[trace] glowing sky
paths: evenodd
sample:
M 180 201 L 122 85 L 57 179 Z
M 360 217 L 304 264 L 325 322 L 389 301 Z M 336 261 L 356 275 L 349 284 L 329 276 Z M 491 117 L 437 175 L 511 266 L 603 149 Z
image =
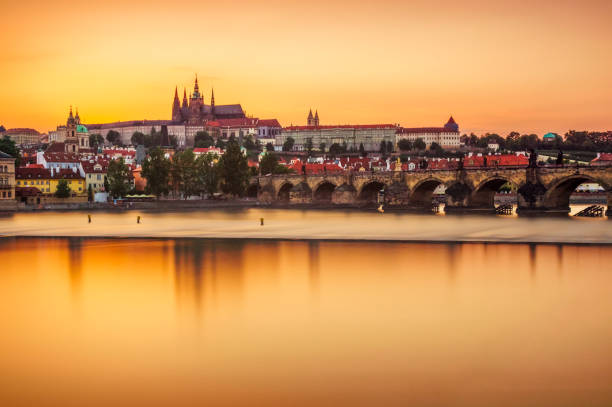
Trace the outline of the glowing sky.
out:
M 507 133 L 511 130 L 543 132 L 573 129 L 612 130 L 612 1 L 393 1 L 361 2 L 347 1 L 162 1 L 0 1 L 0 123 L 7 127 L 32 127 L 46 132 L 65 120 L 69 105 L 77 105 L 85 123 L 142 119 L 169 119 L 174 86 L 191 86 L 197 71 L 208 104 L 211 86 L 215 87 L 216 104 L 241 103 L 247 114 L 262 118 L 278 118 L 283 125 L 304 124 L 309 107 L 319 110 L 322 124 L 353 123 L 399 123 L 406 126 L 438 126 L 452 113 L 464 131 Z

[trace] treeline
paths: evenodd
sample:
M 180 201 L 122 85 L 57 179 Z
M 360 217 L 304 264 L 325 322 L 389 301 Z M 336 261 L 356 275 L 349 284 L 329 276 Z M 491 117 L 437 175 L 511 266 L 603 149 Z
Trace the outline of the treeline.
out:
M 541 139 L 535 134 L 521 134 L 517 132 L 511 132 L 505 138 L 495 133 L 487 133 L 484 135 L 478 136 L 473 133 L 469 135 L 465 134 L 461 136 L 461 140 L 467 147 L 487 148 L 489 144 L 494 143 L 498 144 L 501 150 L 522 151 L 533 149 L 552 149 L 574 151 L 607 152 L 612 152 L 612 132 L 593 132 L 569 130 L 563 137 L 557 134 L 553 133 L 554 139 L 549 141 Z
M 166 157 L 164 152 L 159 148 L 152 148 L 142 165 L 142 177 L 147 180 L 146 192 L 159 197 L 172 193 L 176 197 L 187 198 L 204 194 L 211 195 L 219 191 L 234 196 L 242 196 L 247 190 L 249 177 L 256 174 L 249 169 L 247 157 L 241 153 L 240 146 L 236 140 L 230 139 L 227 143 L 224 154 L 220 157 L 213 154 L 207 154 L 197 157 L 191 149 L 175 153 L 171 159 Z

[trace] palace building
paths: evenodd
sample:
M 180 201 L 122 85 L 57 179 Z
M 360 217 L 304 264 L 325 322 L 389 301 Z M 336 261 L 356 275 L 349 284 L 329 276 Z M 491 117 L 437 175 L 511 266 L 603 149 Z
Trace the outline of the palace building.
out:
M 214 91 L 211 87 L 210 101 L 207 105 L 196 76 L 193 91 L 188 96 L 186 88 L 183 92 L 182 103 L 178 95 L 178 88 L 175 88 L 170 120 L 137 120 L 98 124 L 88 124 L 89 133 L 98 133 L 105 137 L 109 131 L 113 130 L 119 132 L 123 144 L 130 144 L 133 133 L 138 132 L 149 134 L 152 129 L 157 132 L 161 132 L 162 126 L 166 126 L 169 136 L 176 137 L 179 147 L 191 147 L 196 133 L 207 129 L 207 124 L 214 121 L 230 119 L 241 119 L 247 118 L 240 104 L 216 105 Z
M 460 137 L 459 126 L 451 116 L 446 124 L 442 127 L 398 128 L 396 135 L 396 146 L 402 138 L 413 142 L 420 138 L 426 145 L 428 149 L 434 142 L 446 149 L 458 149 L 460 146 Z

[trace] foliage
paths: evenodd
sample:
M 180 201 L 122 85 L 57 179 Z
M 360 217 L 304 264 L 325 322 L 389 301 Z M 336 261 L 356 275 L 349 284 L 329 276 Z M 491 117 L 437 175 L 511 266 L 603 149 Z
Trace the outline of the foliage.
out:
M 414 141 L 413 146 L 414 148 L 418 150 L 425 150 L 426 148 L 426 143 L 420 138 L 418 138 Z
M 292 151 L 295 143 L 295 141 L 292 137 L 288 137 L 284 143 L 282 149 L 284 151 Z
M 243 147 L 248 150 L 250 151 L 255 150 L 257 149 L 257 145 L 254 140 L 252 135 L 248 134 L 250 135 L 247 135 L 243 142 Z
M 323 143 L 320 143 L 319 147 L 319 151 L 324 152 L 326 151 L 326 143 L 322 142 Z
M 312 153 L 313 147 L 313 143 L 312 138 L 307 138 L 306 140 L 305 147 L 308 153 L 308 155 L 309 157 Z
M 398 148 L 403 151 L 407 151 L 412 150 L 413 146 L 412 142 L 410 140 L 406 139 L 400 139 L 398 143 Z
M 215 141 L 214 139 L 208 132 L 204 131 L 198 131 L 195 136 L 194 139 L 194 147 L 197 148 L 208 148 L 214 145 Z
M 221 182 L 221 188 L 224 192 L 236 196 L 242 196 L 246 190 L 248 182 L 248 165 L 247 158 L 240 152 L 240 147 L 236 141 L 230 139 L 227 145 L 226 151 L 219 161 L 219 175 Z
M 199 182 L 202 186 L 202 190 L 210 195 L 214 194 L 218 190 L 219 180 L 219 169 L 215 162 L 217 155 L 209 153 L 208 154 L 201 156 L 196 159 L 196 172 Z
M 59 198 L 66 198 L 70 197 L 71 191 L 71 190 L 68 184 L 68 181 L 64 179 L 59 179 L 58 184 L 56 189 L 55 196 Z
M 346 153 L 346 147 L 345 145 L 341 145 L 337 143 L 333 143 L 330 147 L 329 150 L 329 154 L 333 156 L 335 156 L 341 154 Z
M 272 152 L 276 149 L 274 149 L 274 144 L 270 142 L 268 142 L 265 147 L 266 151 L 271 152 Z
M 198 172 L 196 168 L 196 159 L 193 150 L 189 149 L 175 154 L 173 155 L 171 167 L 171 178 L 174 189 L 182 193 L 184 198 L 186 199 L 190 196 L 200 194 L 200 183 L 198 177 Z
M 100 134 L 90 134 L 89 139 L 89 145 L 96 150 L 101 146 L 103 146 L 105 141 L 104 137 Z
M 218 148 L 225 150 L 226 146 L 226 143 L 220 138 L 218 139 L 217 140 L 215 146 Z
M 94 194 L 92 185 L 90 184 L 88 187 L 88 202 L 92 202 L 94 199 Z
M 132 136 L 131 137 L 131 144 L 135 146 L 138 145 L 143 145 L 146 137 L 145 134 L 144 134 L 140 132 L 134 132 Z
M 268 151 L 262 158 L 259 164 L 259 167 L 261 175 L 265 175 L 274 173 L 275 168 L 279 165 L 277 155 Z
M 15 167 L 20 166 L 21 160 L 21 156 L 18 148 L 17 147 L 15 142 L 5 135 L 0 141 L 0 151 L 4 152 L 4 153 L 9 155 L 16 159 L 15 163 Z
M 130 189 L 130 183 L 131 173 L 129 168 L 124 162 L 123 158 L 118 158 L 120 159 L 110 161 L 107 172 L 107 176 L 110 195 L 114 198 L 118 198 L 126 195 L 126 194 Z
M 361 157 L 366 157 L 367 155 L 367 154 L 364 147 L 363 143 L 360 143 L 359 148 L 359 152 Z
M 432 151 L 437 154 L 441 153 L 445 150 L 437 143 L 435 142 L 432 142 L 430 146 L 430 151 Z
M 142 165 L 142 175 L 147 181 L 146 189 L 147 193 L 154 194 L 159 199 L 160 196 L 168 193 L 168 185 L 170 170 L 170 161 L 165 156 L 163 151 L 158 146 L 149 151 L 149 155 L 144 161 Z
M 114 130 L 110 130 L 107 134 L 106 138 L 108 142 L 112 145 L 117 145 L 120 141 L 120 133 Z

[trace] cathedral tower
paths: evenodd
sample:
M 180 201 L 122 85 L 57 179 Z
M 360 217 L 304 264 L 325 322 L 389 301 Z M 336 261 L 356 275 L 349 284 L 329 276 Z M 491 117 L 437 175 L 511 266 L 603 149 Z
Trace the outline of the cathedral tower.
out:
M 181 121 L 182 119 L 180 103 L 178 95 L 178 90 L 176 86 L 175 88 L 175 92 L 172 109 L 172 120 L 175 121 Z
M 67 120 L 66 127 L 66 135 L 64 143 L 65 151 L 67 153 L 77 153 L 78 151 L 77 123 L 76 119 L 73 115 L 72 106 L 70 106 L 69 116 Z
M 314 124 L 314 120 L 312 112 L 312 111 L 310 108 L 307 120 L 307 126 L 313 126 Z

